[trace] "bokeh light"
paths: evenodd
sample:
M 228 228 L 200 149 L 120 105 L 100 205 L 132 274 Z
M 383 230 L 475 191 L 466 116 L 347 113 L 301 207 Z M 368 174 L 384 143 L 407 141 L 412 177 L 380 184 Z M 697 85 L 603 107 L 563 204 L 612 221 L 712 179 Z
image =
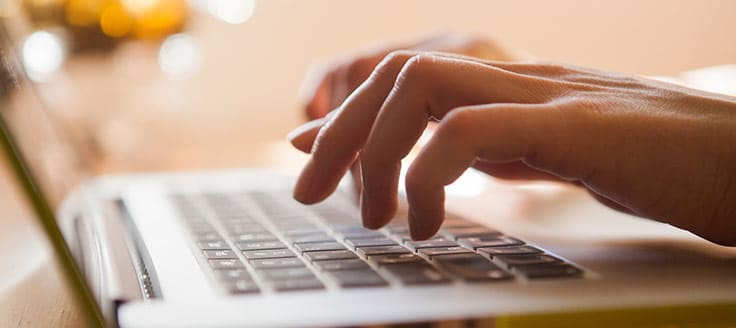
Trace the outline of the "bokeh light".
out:
M 24 40 L 22 48 L 22 59 L 24 67 L 31 79 L 35 81 L 44 81 L 60 68 L 65 58 L 65 48 L 61 39 L 54 34 L 47 31 L 38 31 L 31 34 Z
M 254 12 L 255 8 L 255 0 L 206 0 L 208 12 L 214 16 L 230 24 L 240 24 L 245 22 L 250 19 Z
M 200 48 L 194 39 L 190 35 L 184 34 L 176 34 L 169 37 L 162 43 L 158 57 L 159 64 L 163 72 L 174 78 L 184 78 L 192 75 L 199 67 L 201 60 Z

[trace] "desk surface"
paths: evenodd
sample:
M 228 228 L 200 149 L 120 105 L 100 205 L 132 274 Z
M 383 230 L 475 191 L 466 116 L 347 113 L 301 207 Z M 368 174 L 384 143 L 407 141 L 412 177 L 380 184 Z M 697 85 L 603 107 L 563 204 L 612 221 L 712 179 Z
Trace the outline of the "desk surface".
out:
M 70 58 L 64 67 L 64 72 L 39 86 L 41 93 L 60 115 L 78 127 L 83 139 L 98 152 L 100 172 L 109 172 L 259 166 L 297 167 L 303 158 L 282 142 L 283 136 L 301 120 L 296 93 L 308 64 L 322 58 L 383 39 L 400 39 L 443 28 L 487 34 L 547 59 L 639 74 L 669 74 L 691 68 L 723 63 L 736 58 L 736 43 L 731 42 L 731 34 L 713 32 L 734 30 L 736 2 L 726 0 L 707 2 L 681 0 L 668 3 L 667 8 L 637 1 L 621 1 L 604 5 L 577 0 L 530 5 L 516 2 L 463 1 L 448 8 L 447 2 L 404 1 L 399 3 L 388 0 L 364 2 L 271 0 L 258 2 L 255 16 L 243 25 L 229 25 L 202 14 L 195 14 L 187 32 L 194 37 L 203 55 L 202 67 L 194 76 L 183 80 L 170 79 L 161 73 L 156 62 L 158 44 L 126 44 L 108 55 L 85 55 Z M 31 212 L 25 207 L 4 161 L 0 163 L 0 327 L 79 326 L 79 312 L 70 301 L 58 271 L 50 262 L 51 252 L 39 228 L 33 224 Z M 687 52 L 682 51 L 682 44 L 688 44 Z M 534 33 L 543 27 L 545 33 Z

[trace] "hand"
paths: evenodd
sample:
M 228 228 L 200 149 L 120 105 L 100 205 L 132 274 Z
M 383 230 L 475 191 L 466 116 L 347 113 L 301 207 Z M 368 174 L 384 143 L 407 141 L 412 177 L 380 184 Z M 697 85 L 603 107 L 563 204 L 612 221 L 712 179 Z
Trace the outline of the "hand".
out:
M 453 182 L 470 166 L 492 175 L 510 178 L 550 178 L 573 182 L 590 191 L 597 199 L 614 208 L 684 228 L 714 242 L 726 245 L 736 245 L 736 99 L 645 79 L 563 65 L 532 63 L 504 63 L 446 54 L 403 51 L 389 54 L 329 119 L 309 125 L 294 136 L 294 144 L 313 144 L 312 156 L 299 177 L 294 193 L 295 199 L 307 204 L 321 201 L 334 191 L 340 179 L 354 160 L 360 159 L 363 187 L 361 208 L 365 227 L 380 228 L 396 214 L 399 162 L 410 150 L 431 119 L 439 121 L 436 132 L 407 170 L 406 183 L 411 233 L 414 239 L 427 239 L 439 230 L 444 214 L 444 186 Z
M 518 60 L 529 56 L 503 48 L 497 43 L 487 38 L 465 34 L 451 33 L 434 34 L 417 42 L 406 44 L 396 44 L 368 49 L 356 54 L 349 55 L 341 59 L 330 61 L 329 65 L 314 65 L 308 73 L 302 88 L 302 96 L 307 117 L 312 120 L 316 120 L 296 131 L 295 134 L 312 133 L 309 138 L 291 139 L 295 142 L 309 139 L 308 143 L 294 145 L 308 153 L 311 146 L 311 141 L 316 135 L 317 129 L 312 128 L 323 123 L 317 119 L 324 117 L 343 102 L 371 73 L 375 67 L 387 54 L 398 49 L 406 49 L 418 51 L 438 51 L 466 55 L 484 59 L 504 61 Z M 351 168 L 355 189 L 359 194 L 361 190 L 360 167 L 357 161 Z

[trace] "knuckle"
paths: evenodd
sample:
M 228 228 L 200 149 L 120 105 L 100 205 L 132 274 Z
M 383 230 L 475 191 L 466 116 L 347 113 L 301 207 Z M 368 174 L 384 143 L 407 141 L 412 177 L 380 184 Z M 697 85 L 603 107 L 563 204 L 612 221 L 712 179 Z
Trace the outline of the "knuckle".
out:
M 395 75 L 403 66 L 406 62 L 416 54 L 416 52 L 405 50 L 395 50 L 386 55 L 381 61 L 375 68 L 369 78 L 373 80 L 378 79 L 383 76 L 387 76 Z
M 475 124 L 476 119 L 475 111 L 465 108 L 456 108 L 456 109 L 449 111 L 442 119 L 439 127 L 436 133 L 437 137 L 451 139 L 458 139 L 462 140 L 466 137 L 473 135 L 473 127 Z

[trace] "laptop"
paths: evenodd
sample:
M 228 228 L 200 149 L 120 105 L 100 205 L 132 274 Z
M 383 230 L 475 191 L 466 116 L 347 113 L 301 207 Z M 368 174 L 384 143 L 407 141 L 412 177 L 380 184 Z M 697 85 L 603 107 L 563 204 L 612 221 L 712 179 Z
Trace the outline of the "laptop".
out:
M 248 169 L 207 172 L 167 173 L 91 176 L 88 158 L 56 121 L 24 73 L 18 60 L 19 40 L 6 25 L 0 25 L 0 140 L 6 157 L 53 248 L 78 305 L 91 325 L 129 327 L 295 327 L 423 324 L 441 327 L 496 326 L 500 327 L 639 326 L 671 324 L 685 326 L 736 326 L 736 249 L 717 246 L 674 227 L 613 212 L 572 192 L 545 202 L 543 193 L 538 193 L 535 205 L 527 208 L 509 196 L 520 192 L 497 189 L 479 197 L 448 200 L 459 214 L 449 214 L 438 235 L 428 241 L 411 241 L 402 215 L 380 230 L 363 229 L 349 185 L 345 184 L 324 203 L 304 207 L 290 198 L 295 176 L 287 172 Z M 514 207 L 502 215 L 488 206 L 501 200 Z

